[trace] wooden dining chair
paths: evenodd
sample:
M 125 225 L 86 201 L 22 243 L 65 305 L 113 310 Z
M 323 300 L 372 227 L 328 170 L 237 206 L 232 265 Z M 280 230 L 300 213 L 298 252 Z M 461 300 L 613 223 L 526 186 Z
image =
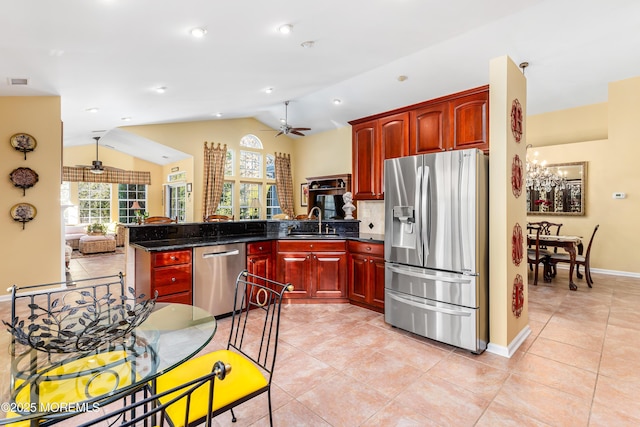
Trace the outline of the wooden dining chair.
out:
M 212 214 L 214 215 L 209 215 L 204 217 L 204 222 L 214 222 L 229 221 L 229 220 L 233 221 L 234 220 L 234 216 L 230 216 L 217 214 Z
M 540 243 L 539 239 L 540 235 L 540 227 L 530 226 L 532 227 L 528 227 L 528 231 L 536 236 L 535 240 L 535 244 L 532 244 L 530 248 L 527 249 L 527 259 L 529 266 L 533 269 L 534 273 L 534 282 L 533 284 L 537 286 L 539 265 L 541 264 L 545 264 L 548 257 L 545 253 L 540 251 Z
M 236 421 L 234 407 L 264 393 L 268 396 L 269 421 L 272 426 L 271 384 L 277 353 L 281 305 L 284 292 L 293 290 L 293 285 L 284 284 L 251 274 L 244 270 L 238 276 L 236 282 L 236 291 L 230 331 L 226 349 L 212 352 L 186 362 L 155 380 L 155 390 L 160 394 L 175 387 L 185 381 L 205 374 L 215 361 L 221 361 L 226 365 L 232 366 L 232 372 L 225 381 L 217 384 L 217 391 L 213 398 L 213 405 L 208 401 L 205 388 L 194 391 L 190 411 L 186 414 L 179 408 L 167 408 L 167 412 L 172 420 L 185 420 L 195 425 L 210 416 L 214 417 L 227 411 L 231 411 L 232 421 Z M 166 399 L 161 398 L 160 403 L 166 403 Z
M 528 223 L 528 227 L 536 227 L 540 229 L 540 236 L 549 235 L 553 235 L 557 236 L 560 235 L 560 230 L 563 224 L 561 223 L 554 223 L 547 221 L 541 221 L 537 222 L 532 222 Z M 544 243 L 541 243 L 540 248 L 540 254 L 548 257 L 553 253 L 557 253 L 559 248 L 554 247 L 552 252 Z M 556 273 L 555 265 L 550 267 L 549 274 L 553 277 L 555 277 Z
M 174 219 L 169 217 L 163 216 L 151 216 L 149 217 L 148 217 L 143 220 L 143 224 L 154 224 L 173 223 L 177 223 L 177 217 Z
M 580 265 L 584 266 L 585 272 L 585 279 L 589 287 L 592 288 L 593 280 L 590 273 L 590 256 L 592 245 L 595 235 L 599 228 L 599 225 L 595 225 L 594 229 L 587 247 L 587 249 L 584 255 L 576 255 L 575 263 L 576 267 L 576 272 Z M 562 253 L 553 254 L 550 256 L 549 261 L 550 265 L 554 266 L 558 263 L 569 263 L 571 262 L 569 254 L 561 252 Z

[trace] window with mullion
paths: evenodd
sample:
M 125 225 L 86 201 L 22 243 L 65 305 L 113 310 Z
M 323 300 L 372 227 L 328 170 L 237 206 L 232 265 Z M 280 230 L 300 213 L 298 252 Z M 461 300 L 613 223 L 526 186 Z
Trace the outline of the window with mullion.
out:
M 147 192 L 146 185 L 140 184 L 118 184 L 118 221 L 125 224 L 136 223 L 136 215 L 137 211 L 144 211 L 146 206 L 146 194 Z M 136 201 L 141 208 L 142 209 L 133 209 L 132 206 Z
M 79 214 L 79 219 L 80 223 L 107 223 L 111 221 L 111 184 L 103 183 L 96 183 L 80 182 L 78 186 Z

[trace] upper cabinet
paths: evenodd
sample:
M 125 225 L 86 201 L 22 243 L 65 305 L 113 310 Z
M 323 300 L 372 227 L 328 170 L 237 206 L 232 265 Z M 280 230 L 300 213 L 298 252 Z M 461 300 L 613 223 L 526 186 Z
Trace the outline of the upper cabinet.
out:
M 389 112 L 376 115 L 350 122 L 352 129 L 353 194 L 356 200 L 379 200 L 384 198 L 384 159 L 460 149 L 477 148 L 488 153 L 489 147 L 488 131 L 489 95 L 489 86 L 483 86 Z
M 352 154 L 354 199 L 359 200 L 372 200 L 383 199 L 383 163 L 385 159 L 406 156 L 408 152 L 409 130 L 409 113 L 405 112 L 363 122 L 352 126 Z

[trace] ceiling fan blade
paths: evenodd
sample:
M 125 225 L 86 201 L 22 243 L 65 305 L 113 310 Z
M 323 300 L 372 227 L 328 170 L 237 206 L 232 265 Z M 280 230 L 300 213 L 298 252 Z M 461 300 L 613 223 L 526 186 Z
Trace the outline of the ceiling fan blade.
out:
M 292 134 L 300 136 L 305 136 L 304 134 L 300 132 L 295 129 L 293 129 L 289 132 Z
M 309 131 L 312 129 L 308 128 L 304 128 L 294 127 L 296 128 L 292 128 L 291 130 L 300 131 Z
M 283 132 L 282 130 L 278 132 L 275 136 L 276 137 L 280 136 L 280 135 L 284 134 L 284 130 Z

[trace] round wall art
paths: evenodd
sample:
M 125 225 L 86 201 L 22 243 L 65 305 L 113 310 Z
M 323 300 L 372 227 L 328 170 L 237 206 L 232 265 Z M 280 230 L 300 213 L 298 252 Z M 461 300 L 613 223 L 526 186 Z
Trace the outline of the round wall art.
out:
M 39 178 L 38 174 L 36 172 L 29 168 L 20 167 L 12 171 L 10 175 L 10 179 L 14 186 L 23 189 L 23 197 L 27 188 L 31 188 L 38 182 Z
M 10 142 L 16 151 L 20 151 L 24 153 L 24 158 L 26 161 L 26 153 L 29 152 L 34 151 L 37 145 L 36 139 L 32 136 L 28 134 L 24 133 L 14 134 L 10 139 Z
M 37 213 L 36 207 L 28 203 L 20 203 L 15 205 L 11 208 L 10 213 L 11 217 L 16 221 L 22 223 L 22 228 L 25 229 L 25 223 L 31 221 L 36 217 Z

